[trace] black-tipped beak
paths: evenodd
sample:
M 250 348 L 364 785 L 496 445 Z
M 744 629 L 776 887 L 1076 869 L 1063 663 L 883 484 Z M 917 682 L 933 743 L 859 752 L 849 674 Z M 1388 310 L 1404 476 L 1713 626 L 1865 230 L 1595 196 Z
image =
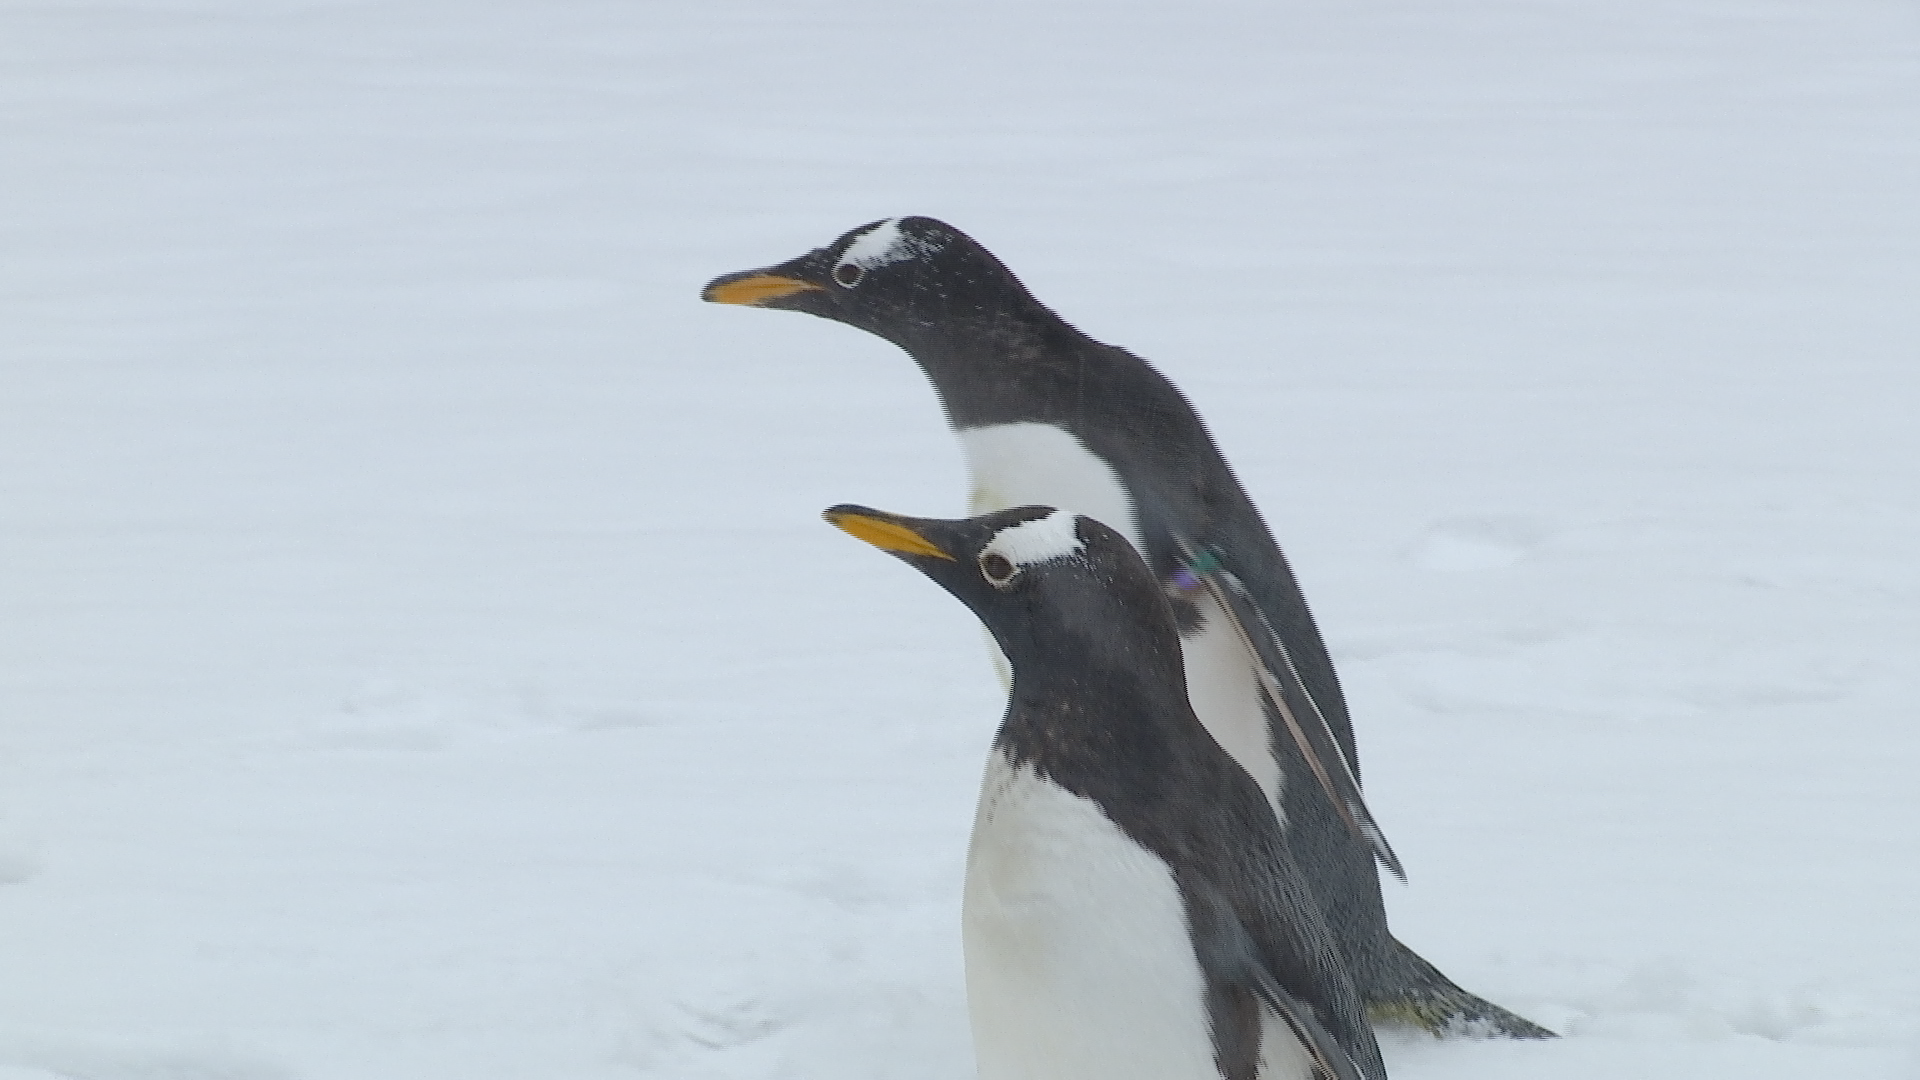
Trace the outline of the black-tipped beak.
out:
M 771 302 L 800 293 L 823 290 L 825 286 L 785 273 L 786 267 L 748 271 L 725 275 L 713 280 L 702 291 L 702 299 L 711 302 L 762 307 L 770 306 Z
M 827 521 L 853 536 L 881 549 L 895 554 L 920 556 L 955 561 L 957 556 L 945 546 L 928 535 L 944 523 L 895 515 L 852 504 L 841 504 L 826 510 L 823 515 Z

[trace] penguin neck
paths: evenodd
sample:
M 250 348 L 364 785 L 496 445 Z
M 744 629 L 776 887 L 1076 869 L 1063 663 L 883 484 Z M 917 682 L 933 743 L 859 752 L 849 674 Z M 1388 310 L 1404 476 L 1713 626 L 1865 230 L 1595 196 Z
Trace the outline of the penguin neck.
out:
M 1037 302 L 1028 298 L 1003 309 L 971 312 L 938 326 L 909 328 L 895 340 L 914 360 L 933 385 L 952 427 L 957 430 L 1022 422 L 1046 422 L 1066 429 L 1084 406 L 1082 384 L 1099 376 L 1099 352 L 1094 342 Z
M 1003 739 L 1042 758 L 1069 746 L 1077 758 L 1089 753 L 1160 754 L 1194 735 L 1185 725 L 1199 726 L 1189 707 L 1181 646 L 1170 609 L 1154 584 L 1144 576 L 1111 582 L 1097 607 L 1076 610 L 1069 625 L 1025 626 L 1018 636 L 995 634 L 1013 669 Z
M 1022 677 L 1017 665 L 1006 713 L 994 743 L 1016 763 L 1029 763 L 1042 773 L 1067 783 L 1069 777 L 1162 772 L 1171 760 L 1184 758 L 1204 732 L 1187 703 L 1178 663 L 1154 676 L 1109 670 L 1080 672 L 1066 677 Z

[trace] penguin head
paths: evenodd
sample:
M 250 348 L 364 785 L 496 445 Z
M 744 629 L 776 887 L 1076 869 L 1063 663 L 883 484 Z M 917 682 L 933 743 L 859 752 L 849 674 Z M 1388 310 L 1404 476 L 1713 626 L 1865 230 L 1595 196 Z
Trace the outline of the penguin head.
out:
M 1042 670 L 1079 678 L 1121 675 L 1159 677 L 1184 690 L 1179 641 L 1171 609 L 1157 582 L 1128 539 L 1097 520 L 1048 507 L 1026 506 L 960 520 L 912 518 L 845 503 L 824 512 L 828 522 L 914 566 L 968 606 L 988 628 L 1013 666 L 1016 686 Z
M 1036 303 L 1005 265 L 976 241 L 942 221 L 918 216 L 887 219 L 857 227 L 830 244 L 776 266 L 720 276 L 706 286 L 701 298 L 712 302 L 800 311 L 852 325 L 909 348 L 925 333 L 949 333 L 957 323 L 995 317 Z

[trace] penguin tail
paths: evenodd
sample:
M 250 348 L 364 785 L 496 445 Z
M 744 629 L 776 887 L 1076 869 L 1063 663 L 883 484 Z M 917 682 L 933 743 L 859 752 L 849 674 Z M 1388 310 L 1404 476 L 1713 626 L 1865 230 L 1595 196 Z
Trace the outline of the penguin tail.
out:
M 1397 968 L 1393 986 L 1378 987 L 1364 997 L 1369 1020 L 1376 1025 L 1413 1027 L 1438 1037 L 1553 1039 L 1558 1034 L 1457 986 L 1435 967 L 1396 939 L 1392 941 Z

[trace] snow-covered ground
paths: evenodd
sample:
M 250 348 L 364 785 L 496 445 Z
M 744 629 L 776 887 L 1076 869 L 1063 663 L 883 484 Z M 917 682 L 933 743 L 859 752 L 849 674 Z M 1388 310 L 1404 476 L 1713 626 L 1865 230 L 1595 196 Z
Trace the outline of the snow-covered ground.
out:
M 889 213 L 937 214 L 979 236 L 1072 322 L 1154 360 L 1195 399 L 1295 561 L 1353 697 L 1371 802 L 1412 873 L 1388 898 L 1400 934 L 1464 984 L 1568 1034 L 1547 1045 L 1388 1039 L 1395 1078 L 1920 1078 L 1920 726 L 1920 13 L 1898 0 L 1047 3 L 536 3 L 7 0 L 0 8 L 0 1079 L 22 1080 L 456 1080 L 624 1077 L 968 1080 L 956 913 L 966 828 L 999 693 L 971 616 L 919 576 L 817 520 L 843 499 L 924 515 L 961 511 L 963 473 L 930 391 L 902 353 L 841 325 L 696 301 L 709 276 L 779 260 Z

